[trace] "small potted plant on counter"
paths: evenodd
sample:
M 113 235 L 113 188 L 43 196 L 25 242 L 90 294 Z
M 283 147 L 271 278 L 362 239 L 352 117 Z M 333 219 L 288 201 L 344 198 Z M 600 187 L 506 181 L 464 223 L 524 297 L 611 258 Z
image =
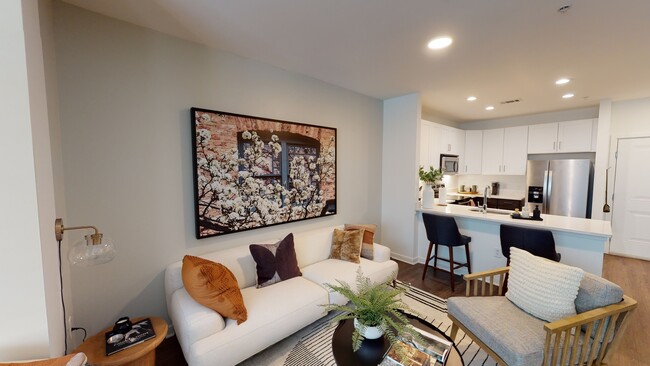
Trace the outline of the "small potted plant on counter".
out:
M 363 339 L 376 339 L 384 335 L 391 344 L 396 341 L 398 337 L 410 336 L 416 339 L 420 339 L 419 333 L 413 329 L 407 317 L 401 311 L 414 312 L 401 300 L 401 296 L 406 290 L 390 286 L 394 278 L 391 276 L 383 282 L 373 283 L 368 277 L 364 277 L 360 267 L 356 276 L 356 292 L 348 283 L 337 280 L 338 285 L 325 284 L 326 287 L 346 297 L 349 301 L 347 305 L 330 304 L 324 305 L 328 311 L 340 311 L 341 313 L 332 319 L 333 324 L 345 319 L 354 319 L 354 329 L 352 339 L 352 345 L 355 352 L 360 349 Z
M 419 175 L 419 179 L 424 182 L 422 202 L 422 208 L 429 208 L 433 207 L 435 193 L 441 185 L 441 182 L 445 171 L 441 168 L 435 170 L 431 165 L 428 171 L 425 171 L 423 166 L 420 166 L 418 171 Z

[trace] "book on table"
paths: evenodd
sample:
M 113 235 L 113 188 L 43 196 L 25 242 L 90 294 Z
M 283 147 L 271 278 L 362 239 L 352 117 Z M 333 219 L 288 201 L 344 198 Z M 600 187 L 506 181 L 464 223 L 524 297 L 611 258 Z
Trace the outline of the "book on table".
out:
M 445 365 L 449 353 L 453 345 L 454 344 L 441 336 L 435 335 L 421 329 L 414 327 L 413 329 L 417 331 L 420 335 L 421 341 L 410 336 L 406 336 L 401 338 L 402 341 L 414 347 L 418 350 L 424 353 L 430 357 L 430 366 L 434 366 Z
M 430 366 L 430 359 L 429 355 L 409 344 L 402 341 L 395 341 L 388 350 L 379 366 Z
M 113 331 L 105 332 L 106 346 L 106 355 L 108 356 L 120 351 L 124 350 L 153 338 L 156 336 L 151 320 L 147 318 L 132 325 L 131 329 L 125 333 Z

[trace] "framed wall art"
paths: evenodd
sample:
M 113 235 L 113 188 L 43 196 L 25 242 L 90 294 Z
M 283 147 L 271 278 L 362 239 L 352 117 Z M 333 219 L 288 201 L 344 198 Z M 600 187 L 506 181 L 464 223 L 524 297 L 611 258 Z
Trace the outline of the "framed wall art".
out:
M 196 235 L 198 239 L 274 225 L 336 214 L 336 129 L 332 128 L 243 115 L 197 108 L 191 108 Z

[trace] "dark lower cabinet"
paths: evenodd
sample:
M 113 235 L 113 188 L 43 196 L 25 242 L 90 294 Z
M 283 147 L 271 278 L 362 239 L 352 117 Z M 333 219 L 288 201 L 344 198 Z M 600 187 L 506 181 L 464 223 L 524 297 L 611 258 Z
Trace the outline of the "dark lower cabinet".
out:
M 516 209 L 521 209 L 525 202 L 523 198 L 520 200 L 507 199 L 495 198 L 488 198 L 487 203 L 488 208 L 492 208 L 508 210 L 514 211 Z M 483 197 L 473 197 L 472 199 L 477 207 L 483 205 Z

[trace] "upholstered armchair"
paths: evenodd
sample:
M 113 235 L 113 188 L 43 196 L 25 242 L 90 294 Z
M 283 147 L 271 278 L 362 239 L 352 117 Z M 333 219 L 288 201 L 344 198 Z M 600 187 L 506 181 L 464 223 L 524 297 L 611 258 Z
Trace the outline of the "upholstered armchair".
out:
M 608 365 L 608 359 L 617 347 L 628 322 L 630 315 L 637 305 L 636 300 L 624 295 L 620 287 L 602 278 L 585 272 L 580 280 L 577 295 L 574 295 L 575 315 L 569 315 L 553 321 L 545 321 L 521 309 L 502 293 L 504 278 L 511 270 L 512 266 L 466 275 L 466 297 L 453 297 L 448 299 L 448 315 L 452 322 L 451 338 L 455 339 L 460 328 L 500 365 L 518 366 L 543 365 Z M 514 273 L 510 273 L 508 292 L 512 290 Z M 542 302 L 542 307 L 552 307 L 552 304 Z M 551 291 L 561 292 L 561 289 L 555 288 Z M 535 286 L 524 283 L 525 286 Z

